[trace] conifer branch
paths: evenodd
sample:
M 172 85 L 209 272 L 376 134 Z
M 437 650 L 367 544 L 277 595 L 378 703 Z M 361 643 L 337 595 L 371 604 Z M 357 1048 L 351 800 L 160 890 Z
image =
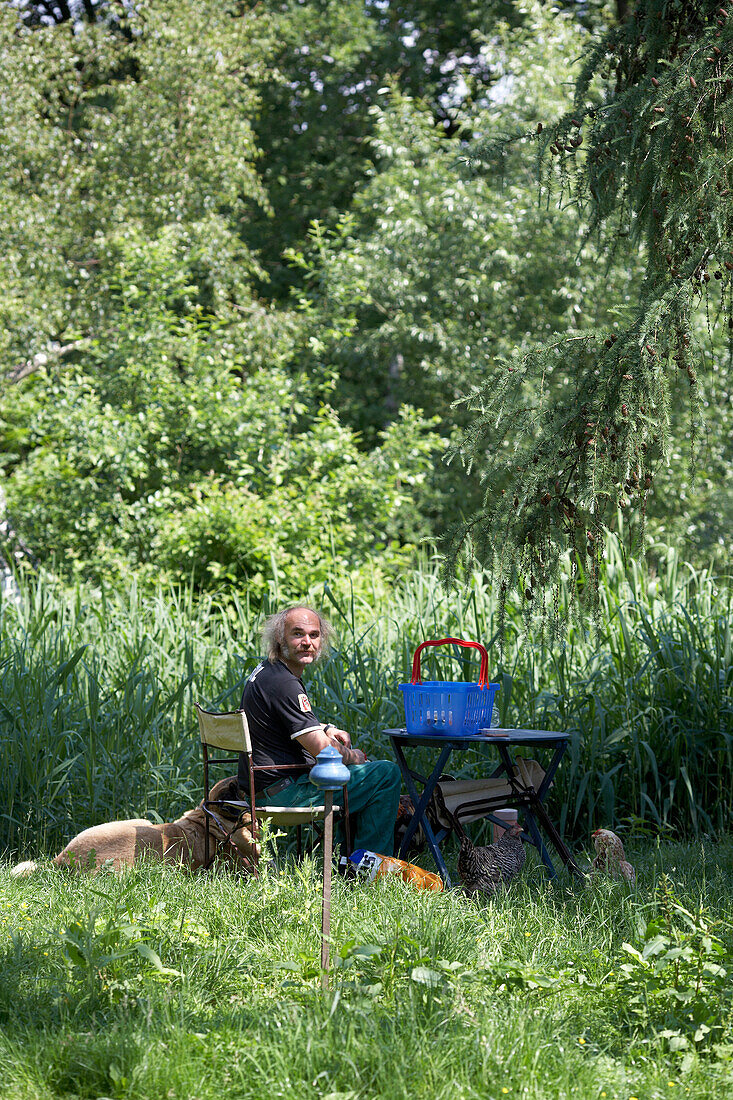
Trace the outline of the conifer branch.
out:
M 496 366 L 496 372 L 464 400 L 477 413 L 458 449 L 467 462 L 481 469 L 487 489 L 480 510 L 445 535 L 445 576 L 452 578 L 463 550 L 495 571 L 502 593 L 519 586 L 527 599 L 557 583 L 561 557 L 566 552 L 591 583 L 583 585 L 582 599 L 597 601 L 598 564 L 605 526 L 618 509 L 636 517 L 641 530 L 656 470 L 668 457 L 670 408 L 679 398 L 678 378 L 686 380 L 694 434 L 702 420 L 691 318 L 700 302 L 720 299 L 720 316 L 733 329 L 731 314 L 733 251 L 732 161 L 727 139 L 733 129 L 733 13 L 728 0 L 697 0 L 673 7 L 664 0 L 639 0 L 631 17 L 599 38 L 577 79 L 573 109 L 555 125 L 522 137 L 537 142 L 541 186 L 561 203 L 573 202 L 584 212 L 599 260 L 622 248 L 643 256 L 646 267 L 636 309 L 627 324 L 611 331 L 564 334 Z M 560 399 L 546 392 L 543 379 L 557 368 L 576 381 L 575 393 Z M 487 143 L 473 151 L 472 168 L 488 164 L 499 147 Z M 534 408 L 526 405 L 527 388 L 538 396 Z M 495 442 L 515 437 L 511 452 Z

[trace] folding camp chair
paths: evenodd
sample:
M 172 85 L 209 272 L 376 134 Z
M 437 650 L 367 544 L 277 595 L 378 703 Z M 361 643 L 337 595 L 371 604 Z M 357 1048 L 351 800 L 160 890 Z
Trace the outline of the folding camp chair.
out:
M 204 810 L 206 814 L 205 867 L 210 865 L 209 831 L 210 819 L 222 826 L 221 816 L 235 820 L 228 828 L 229 838 L 240 828 L 250 828 L 252 836 L 252 872 L 257 875 L 259 825 L 264 819 L 279 827 L 289 828 L 296 827 L 298 831 L 298 855 L 302 852 L 301 832 L 302 826 L 324 821 L 326 808 L 323 804 L 301 807 L 278 806 L 274 805 L 256 806 L 255 776 L 258 771 L 279 771 L 286 775 L 307 773 L 311 767 L 306 764 L 257 766 L 253 763 L 252 747 L 246 715 L 243 710 L 221 713 L 207 711 L 195 703 L 203 755 Z M 210 799 L 211 792 L 209 770 L 212 765 L 238 765 L 240 752 L 247 756 L 249 779 L 249 799 Z M 334 814 L 344 817 L 344 823 L 347 854 L 351 850 L 348 820 L 348 796 L 344 788 L 344 807 L 334 806 Z M 231 755 L 214 758 L 210 755 L 209 749 L 221 750 Z

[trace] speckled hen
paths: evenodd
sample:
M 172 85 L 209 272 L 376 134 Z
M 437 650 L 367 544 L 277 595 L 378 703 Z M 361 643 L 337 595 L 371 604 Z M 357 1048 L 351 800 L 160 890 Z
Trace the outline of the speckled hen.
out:
M 515 823 L 495 842 L 486 846 L 475 847 L 467 836 L 463 833 L 457 864 L 458 873 L 462 881 L 465 892 L 471 895 L 478 893 L 493 895 L 501 888 L 507 885 L 519 872 L 525 863 L 526 855 L 520 836 L 522 830 L 519 824 Z

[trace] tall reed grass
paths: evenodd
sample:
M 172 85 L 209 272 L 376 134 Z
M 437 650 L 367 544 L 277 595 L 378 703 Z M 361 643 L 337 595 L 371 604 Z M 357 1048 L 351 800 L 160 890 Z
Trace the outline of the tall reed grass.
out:
M 569 730 L 571 746 L 551 795 L 553 812 L 569 837 L 585 836 L 595 825 L 623 824 L 692 834 L 729 828 L 733 798 L 733 661 L 731 651 L 731 584 L 685 565 L 672 548 L 655 547 L 657 567 L 653 575 L 639 563 L 626 561 L 619 542 L 610 538 L 601 590 L 601 620 L 597 635 L 565 613 L 567 592 L 561 598 L 562 635 L 549 646 L 527 630 L 521 607 L 508 607 L 502 656 L 498 647 L 499 609 L 488 576 L 477 571 L 463 588 L 447 593 L 430 561 L 390 590 L 378 579 L 369 595 L 353 596 L 328 588 L 311 595 L 337 625 L 340 640 L 331 657 L 314 671 L 310 692 L 315 705 L 345 728 L 360 732 L 359 741 L 373 757 L 390 752 L 382 729 L 404 723 L 398 683 L 409 678 L 413 650 L 421 640 L 451 635 L 486 642 L 491 652 L 490 674 L 503 685 L 497 697 L 500 725 Z M 45 575 L 21 585 L 19 598 L 0 603 L 0 742 L 2 746 L 0 847 L 10 851 L 55 847 L 81 828 L 105 819 L 143 814 L 168 818 L 197 801 L 199 756 L 192 705 L 196 699 L 223 710 L 237 705 L 244 679 L 259 655 L 258 621 L 245 600 L 196 597 L 188 590 L 144 594 L 132 580 L 126 592 L 66 591 Z M 476 678 L 472 650 L 453 658 L 430 650 L 425 667 L 452 679 Z M 463 771 L 482 766 L 476 755 L 466 754 Z

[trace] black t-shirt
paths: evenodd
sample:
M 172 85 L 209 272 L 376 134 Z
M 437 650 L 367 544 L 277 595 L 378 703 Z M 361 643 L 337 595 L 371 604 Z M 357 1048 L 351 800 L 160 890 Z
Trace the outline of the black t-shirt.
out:
M 241 704 L 247 715 L 253 749 L 254 765 L 312 763 L 314 758 L 297 742 L 297 737 L 308 732 L 322 730 L 322 725 L 313 712 L 303 682 L 291 672 L 283 662 L 262 661 L 254 670 L 245 684 Z M 287 772 L 256 772 L 256 789 L 260 790 L 273 783 L 288 776 Z M 250 789 L 246 757 L 241 753 L 239 768 L 239 784 L 244 789 Z M 296 776 L 300 773 L 289 773 Z

